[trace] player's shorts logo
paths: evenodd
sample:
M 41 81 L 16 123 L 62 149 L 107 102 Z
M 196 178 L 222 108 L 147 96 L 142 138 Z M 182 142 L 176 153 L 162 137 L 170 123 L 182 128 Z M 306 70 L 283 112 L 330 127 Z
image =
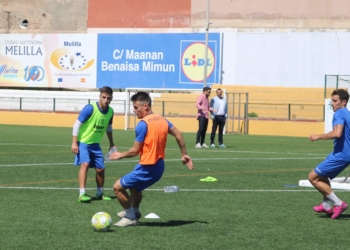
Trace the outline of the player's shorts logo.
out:
M 184 51 L 181 60 L 181 65 L 182 71 L 187 78 L 191 81 L 196 82 L 200 82 L 204 80 L 204 76 L 205 54 L 205 44 L 200 42 L 196 42 L 189 45 Z M 208 47 L 207 68 L 207 79 L 211 75 L 214 70 L 215 66 L 215 57 L 213 52 L 210 47 Z

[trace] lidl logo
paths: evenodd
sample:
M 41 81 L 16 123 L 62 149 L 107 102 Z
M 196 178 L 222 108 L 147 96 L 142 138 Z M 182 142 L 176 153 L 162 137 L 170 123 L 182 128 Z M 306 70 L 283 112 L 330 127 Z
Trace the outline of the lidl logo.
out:
M 85 56 L 85 55 L 80 52 L 73 52 L 68 48 L 62 48 L 55 50 L 51 55 L 50 59 L 52 64 L 57 68 L 62 70 L 71 71 L 79 71 L 84 70 L 90 67 L 91 67 L 94 62 L 94 59 L 88 60 Z
M 205 44 L 202 42 L 191 42 L 188 46 L 184 48 L 181 59 L 181 66 L 182 72 L 186 79 L 180 79 L 180 82 L 203 82 L 204 78 L 205 53 Z M 208 46 L 207 63 L 207 79 L 211 76 L 215 68 L 215 56 L 210 46 Z

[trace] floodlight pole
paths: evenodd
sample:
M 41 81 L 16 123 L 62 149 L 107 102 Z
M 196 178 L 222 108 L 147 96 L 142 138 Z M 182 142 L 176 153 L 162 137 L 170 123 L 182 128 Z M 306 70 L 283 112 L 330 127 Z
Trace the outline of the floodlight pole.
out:
M 209 21 L 209 14 L 210 4 L 210 0 L 207 0 L 207 5 L 206 20 L 206 24 L 205 28 L 206 30 L 205 43 L 205 47 L 204 64 L 204 72 L 203 87 L 206 87 L 207 85 L 207 69 L 208 51 L 208 40 L 209 26 L 211 23 Z

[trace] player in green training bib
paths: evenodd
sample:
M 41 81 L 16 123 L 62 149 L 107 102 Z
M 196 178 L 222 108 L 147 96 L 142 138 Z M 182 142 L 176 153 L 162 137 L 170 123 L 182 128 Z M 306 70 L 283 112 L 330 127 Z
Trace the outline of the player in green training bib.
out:
M 114 114 L 113 109 L 109 106 L 113 97 L 113 91 L 110 87 L 106 86 L 100 89 L 99 102 L 86 105 L 80 113 L 73 127 L 73 132 L 72 151 L 75 155 L 75 160 L 74 165 L 80 165 L 80 169 L 78 174 L 79 186 L 80 189 L 78 201 L 83 202 L 91 202 L 91 197 L 86 194 L 86 185 L 87 173 L 89 168 L 95 168 L 96 172 L 96 185 L 97 183 L 96 199 L 101 200 L 111 200 L 111 198 L 103 194 L 103 188 L 105 177 L 104 155 L 99 144 L 104 134 L 106 133 L 110 144 L 109 149 L 115 147 L 113 140 L 112 132 L 113 114 Z

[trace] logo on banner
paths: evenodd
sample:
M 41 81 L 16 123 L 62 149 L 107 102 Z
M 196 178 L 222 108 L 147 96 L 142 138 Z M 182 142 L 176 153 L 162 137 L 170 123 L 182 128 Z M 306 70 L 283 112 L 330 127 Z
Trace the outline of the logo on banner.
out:
M 94 59 L 88 60 L 85 56 L 85 55 L 80 52 L 73 52 L 68 48 L 61 48 L 56 50 L 51 54 L 51 57 L 50 59 L 52 64 L 57 68 L 61 70 L 70 71 L 81 71 L 86 69 L 92 66 L 94 62 Z
M 193 82 L 202 82 L 204 79 L 205 52 L 205 44 L 200 42 L 192 43 L 184 50 L 181 59 L 181 68 L 184 75 L 187 79 L 181 78 L 179 82 L 186 82 L 189 80 Z M 214 70 L 215 66 L 215 57 L 213 52 L 210 47 L 208 47 L 207 62 L 207 79 L 211 75 Z
M 328 109 L 333 111 L 332 102 L 333 101 L 329 100 L 328 105 Z
M 0 65 L 0 77 L 7 78 L 17 78 L 18 70 L 12 66 L 10 67 L 9 68 L 7 64 L 2 64 L 4 65 Z
M 40 81 L 44 78 L 45 74 L 45 73 L 44 69 L 40 66 L 32 66 L 28 67 L 28 66 L 24 69 L 25 73 L 24 78 L 27 82 L 31 80 L 34 81 Z

